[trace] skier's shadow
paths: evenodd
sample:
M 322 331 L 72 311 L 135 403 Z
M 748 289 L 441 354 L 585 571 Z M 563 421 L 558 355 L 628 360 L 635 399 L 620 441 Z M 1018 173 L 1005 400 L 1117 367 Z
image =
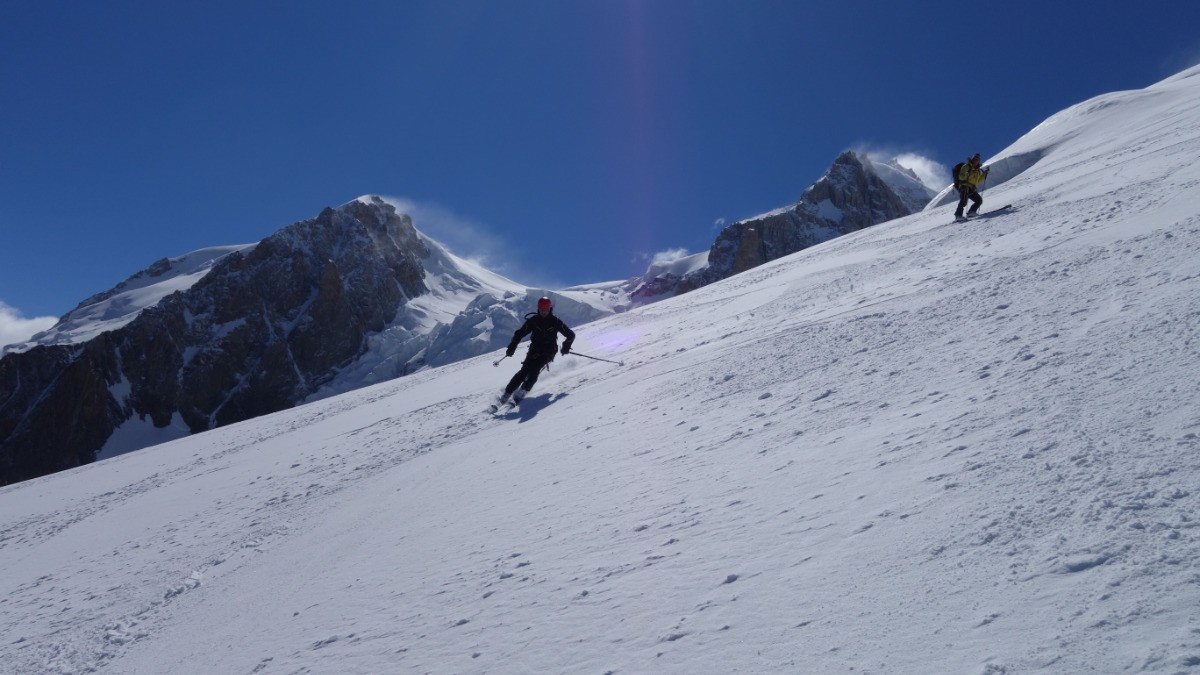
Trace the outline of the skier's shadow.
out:
M 999 208 L 983 213 L 979 214 L 978 218 L 983 219 L 988 219 L 1013 213 L 1019 210 L 1019 207 L 1008 205 L 1009 206 Z
M 564 393 L 551 394 L 545 393 L 534 396 L 528 396 L 522 400 L 518 408 L 519 422 L 523 423 L 531 420 L 542 410 L 559 400 L 568 396 Z

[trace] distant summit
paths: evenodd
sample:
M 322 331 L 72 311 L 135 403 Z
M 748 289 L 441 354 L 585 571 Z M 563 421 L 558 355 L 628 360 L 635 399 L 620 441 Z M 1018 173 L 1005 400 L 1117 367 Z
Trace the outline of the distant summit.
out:
M 805 191 L 794 205 L 731 224 L 724 228 L 707 254 L 706 265 L 692 257 L 689 264 L 666 270 L 651 268 L 631 294 L 635 301 L 648 302 L 684 293 L 842 235 L 919 211 L 934 197 L 935 192 L 921 183 L 916 174 L 893 161 L 877 164 L 864 155 L 848 151 L 841 154 L 823 176 Z

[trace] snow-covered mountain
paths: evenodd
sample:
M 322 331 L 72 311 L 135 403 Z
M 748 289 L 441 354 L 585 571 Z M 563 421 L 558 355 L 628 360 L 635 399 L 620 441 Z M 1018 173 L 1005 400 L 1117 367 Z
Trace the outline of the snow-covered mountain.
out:
M 675 298 L 596 321 L 579 331 L 578 351 L 625 361 L 625 367 L 570 356 L 559 358 L 518 412 L 498 419 L 479 412 L 512 370 L 474 358 L 0 490 L 0 672 L 564 672 L 1181 673 L 1200 669 L 1200 349 L 1200 196 L 1200 67 L 1143 90 L 1106 95 L 1055 116 L 991 160 L 998 166 L 1035 152 L 1040 159 L 990 187 L 985 199 L 1016 210 L 958 226 L 944 206 L 841 237 Z
M 913 171 L 903 167 L 894 159 L 887 162 L 875 162 L 865 155 L 847 150 L 837 158 L 826 174 L 806 190 L 795 204 L 728 225 L 720 233 L 706 256 L 696 255 L 669 267 L 652 266 L 630 294 L 636 302 L 654 301 L 687 292 L 836 237 L 916 212 L 926 207 L 935 192 L 924 185 Z
M 33 477 L 293 406 L 298 403 L 389 379 L 425 366 L 445 363 L 494 350 L 504 344 L 542 289 L 529 289 L 455 256 L 414 228 L 411 219 L 378 197 L 364 197 L 282 229 L 257 244 L 207 249 L 160 261 L 104 293 L 92 297 L 28 343 L 10 346 L 0 361 L 0 391 L 11 392 L 0 401 L 0 484 Z M 583 322 L 616 310 L 606 302 L 628 302 L 626 297 L 596 289 L 556 292 L 559 314 L 569 321 Z
M 785 213 L 736 224 L 721 234 L 711 252 L 668 265 L 652 265 L 642 278 L 551 290 L 530 288 L 456 256 L 415 228 L 411 218 L 378 196 L 366 196 L 283 229 L 258 244 L 210 248 L 159 261 L 110 290 L 87 299 L 50 329 L 23 343 L 6 347 L 0 358 L 0 390 L 8 386 L 17 394 L 0 402 L 0 484 L 42 475 L 366 386 L 503 348 L 539 295 L 550 294 L 559 316 L 575 326 L 724 278 L 819 241 L 915 210 L 931 196 L 909 170 L 846 153 Z
M 35 335 L 26 342 L 9 345 L 0 350 L 0 354 L 25 352 L 38 345 L 58 345 L 82 343 L 102 333 L 119 329 L 131 322 L 144 310 L 155 305 L 172 293 L 185 291 L 210 272 L 214 265 L 229 254 L 236 252 L 248 253 L 254 246 L 250 245 L 214 247 L 199 250 L 174 258 L 163 258 L 109 290 L 86 299 L 48 330 Z
M 435 241 L 421 235 L 430 252 L 423 260 L 429 292 L 411 300 L 393 322 L 382 330 L 367 335 L 364 352 L 309 398 L 313 400 L 345 392 L 411 373 L 423 368 L 443 365 L 502 349 L 542 295 L 553 298 L 556 314 L 570 325 L 578 325 L 628 309 L 629 299 L 624 283 L 615 282 L 558 290 L 530 288 L 496 274 L 474 262 L 457 257 Z

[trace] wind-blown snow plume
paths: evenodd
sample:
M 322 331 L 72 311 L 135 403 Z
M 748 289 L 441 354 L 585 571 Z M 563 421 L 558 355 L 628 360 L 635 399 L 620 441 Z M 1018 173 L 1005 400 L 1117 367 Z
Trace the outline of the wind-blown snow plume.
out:
M 873 162 L 877 164 L 885 164 L 892 161 L 901 166 L 914 172 L 923 185 L 929 188 L 936 193 L 948 184 L 949 167 L 917 151 L 893 149 L 885 147 L 873 146 L 864 144 L 853 149 L 857 153 L 865 155 Z
M 652 255 L 650 263 L 654 265 L 670 263 L 691 255 L 686 249 L 680 248 L 676 248 L 658 252 Z
M 451 209 L 432 202 L 421 201 L 406 197 L 384 196 L 383 200 L 393 206 L 399 212 L 410 216 L 418 230 L 440 243 L 457 256 L 503 275 L 518 276 L 531 282 L 527 273 L 521 274 L 520 265 L 523 259 L 519 244 L 500 234 L 491 225 L 457 213 Z M 558 287 L 554 284 L 542 284 L 551 287 Z
M 902 153 L 895 156 L 896 163 L 913 171 L 925 186 L 935 190 L 941 190 L 949 180 L 949 167 L 934 160 L 915 153 Z

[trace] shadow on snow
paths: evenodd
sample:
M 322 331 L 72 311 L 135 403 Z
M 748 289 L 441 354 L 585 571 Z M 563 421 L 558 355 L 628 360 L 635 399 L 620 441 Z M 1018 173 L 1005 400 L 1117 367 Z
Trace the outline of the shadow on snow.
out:
M 553 394 L 545 393 L 534 396 L 528 396 L 522 400 L 516 412 L 518 413 L 520 423 L 526 422 L 532 419 L 542 410 L 568 395 L 564 393 Z

